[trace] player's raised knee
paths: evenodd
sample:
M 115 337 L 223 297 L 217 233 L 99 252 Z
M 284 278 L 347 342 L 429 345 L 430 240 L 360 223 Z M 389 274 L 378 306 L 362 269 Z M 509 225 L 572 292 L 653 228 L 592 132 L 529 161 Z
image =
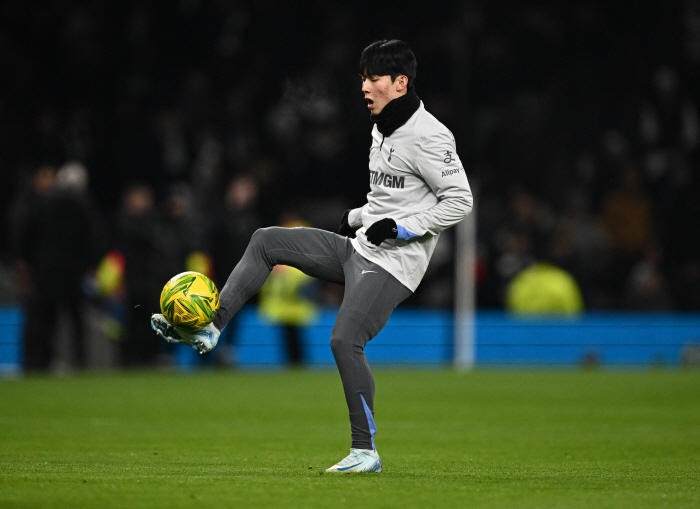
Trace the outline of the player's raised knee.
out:
M 250 244 L 264 244 L 270 237 L 274 235 L 274 231 L 283 228 L 277 227 L 268 227 L 264 228 L 260 228 L 255 231 L 251 237 Z

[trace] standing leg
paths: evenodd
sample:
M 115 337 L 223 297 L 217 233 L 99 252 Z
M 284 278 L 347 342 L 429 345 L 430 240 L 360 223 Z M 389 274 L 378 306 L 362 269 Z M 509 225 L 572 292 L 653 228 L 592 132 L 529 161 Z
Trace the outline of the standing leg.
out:
M 220 331 L 250 297 L 259 291 L 274 266 L 280 264 L 292 266 L 311 276 L 345 285 L 344 299 L 331 335 L 331 346 L 342 380 L 350 415 L 353 445 L 357 449 L 373 449 L 374 421 L 374 381 L 364 353 L 364 347 L 385 325 L 393 309 L 412 292 L 385 270 L 356 253 L 349 239 L 326 231 L 307 228 L 285 228 L 273 227 L 258 230 L 252 237 L 244 255 L 232 272 L 221 292 L 221 306 L 214 324 Z
M 346 280 L 344 298 L 331 334 L 331 346 L 342 381 L 350 417 L 353 449 L 375 449 L 374 438 L 376 427 L 374 420 L 374 380 L 364 352 L 365 345 L 380 332 L 388 320 L 391 313 L 399 303 L 406 299 L 412 292 L 383 268 L 355 253 L 344 267 Z

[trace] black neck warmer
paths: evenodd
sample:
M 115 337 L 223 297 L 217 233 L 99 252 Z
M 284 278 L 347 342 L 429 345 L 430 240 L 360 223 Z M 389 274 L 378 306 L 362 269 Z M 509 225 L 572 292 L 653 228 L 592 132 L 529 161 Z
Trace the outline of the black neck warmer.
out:
M 414 85 L 410 85 L 406 94 L 390 101 L 378 115 L 371 114 L 370 119 L 376 124 L 379 131 L 383 136 L 390 136 L 393 132 L 404 124 L 418 109 L 420 105 L 420 100 L 415 91 Z

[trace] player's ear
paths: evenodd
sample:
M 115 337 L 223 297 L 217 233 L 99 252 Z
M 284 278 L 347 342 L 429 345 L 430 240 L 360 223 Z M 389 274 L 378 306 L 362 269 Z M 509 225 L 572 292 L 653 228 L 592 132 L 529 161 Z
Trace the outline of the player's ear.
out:
M 408 80 L 407 76 L 403 75 L 399 75 L 394 82 L 396 89 L 397 92 L 400 92 L 406 89 L 408 85 Z

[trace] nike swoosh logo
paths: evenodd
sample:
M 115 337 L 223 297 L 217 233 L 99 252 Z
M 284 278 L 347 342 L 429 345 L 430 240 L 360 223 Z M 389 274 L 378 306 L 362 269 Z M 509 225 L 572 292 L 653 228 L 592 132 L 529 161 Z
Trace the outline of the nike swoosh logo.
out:
M 363 270 L 361 274 L 370 273 L 376 273 L 376 271 L 367 270 Z
M 345 471 L 360 465 L 363 462 L 360 462 L 354 465 L 342 468 L 338 468 L 338 471 Z

